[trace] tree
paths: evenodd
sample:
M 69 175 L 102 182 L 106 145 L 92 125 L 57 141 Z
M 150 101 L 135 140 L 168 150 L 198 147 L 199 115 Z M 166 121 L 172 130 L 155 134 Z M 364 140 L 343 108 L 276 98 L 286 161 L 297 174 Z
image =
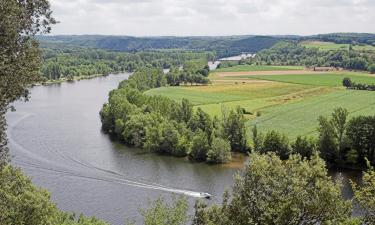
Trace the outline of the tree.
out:
M 173 204 L 169 204 L 165 202 L 161 197 L 152 203 L 150 208 L 146 210 L 141 210 L 142 216 L 143 214 L 144 225 L 183 225 L 187 223 L 188 219 L 187 213 L 188 209 L 188 204 L 185 198 L 174 199 Z
M 264 153 L 273 152 L 277 154 L 280 158 L 284 160 L 289 158 L 290 152 L 289 142 L 288 138 L 285 135 L 273 130 L 272 130 L 265 135 L 263 146 L 261 152 Z
M 334 134 L 336 139 L 338 143 L 338 156 L 340 161 L 343 160 L 343 152 L 346 146 L 345 145 L 345 140 L 346 142 L 345 135 L 347 122 L 347 118 L 349 114 L 349 112 L 345 109 L 340 107 L 333 110 L 335 111 L 332 114 L 332 118 L 330 122 L 331 122 L 334 129 Z
M 211 147 L 207 154 L 207 161 L 213 163 L 226 163 L 231 161 L 231 149 L 229 141 L 225 140 L 221 138 L 214 138 L 212 142 Z
M 346 131 L 346 136 L 348 137 L 348 141 L 351 148 L 356 150 L 358 154 L 358 160 L 363 162 L 366 157 L 370 162 L 370 163 L 375 164 L 375 116 L 359 116 L 351 119 L 348 123 Z
M 207 157 L 207 154 L 210 149 L 210 144 L 209 146 L 208 138 L 206 133 L 199 129 L 194 136 L 192 140 L 192 145 L 191 150 L 189 154 L 190 155 L 192 159 L 200 161 L 205 161 Z
M 319 158 L 316 154 L 312 156 L 312 160 L 304 160 L 299 156 L 295 155 L 291 156 L 289 160 L 283 161 L 278 158 L 275 154 L 269 154 L 261 155 L 254 153 L 250 155 L 250 162 L 245 171 L 243 176 L 236 179 L 233 189 L 232 200 L 225 207 L 223 218 L 229 218 L 223 224 L 243 225 L 258 224 L 278 225 L 321 224 L 339 224 L 347 220 L 351 214 L 351 202 L 343 200 L 341 196 L 341 180 L 334 182 L 329 176 L 323 160 Z
M 20 170 L 8 165 L 1 167 L 0 170 L 0 225 L 7 225 L 23 224 L 32 225 L 105 225 L 107 224 L 94 218 L 87 218 L 81 215 L 76 221 L 75 216 L 59 211 L 55 204 L 51 202 L 49 193 L 45 190 L 35 187 L 27 177 Z
M 0 167 L 7 159 L 7 141 L 5 132 L 6 124 L 4 117 L 10 103 L 22 97 L 27 99 L 28 93 L 27 86 L 40 79 L 39 72 L 41 65 L 41 53 L 38 47 L 38 43 L 35 39 L 35 35 L 39 33 L 47 33 L 51 30 L 50 26 L 56 22 L 51 15 L 50 5 L 47 0 L 32 0 L 28 1 L 18 0 L 2 0 L 0 3 L 1 12 L 0 17 L 0 25 L 1 29 L 0 36 L 0 118 Z
M 244 152 L 248 151 L 247 142 L 246 130 L 245 123 L 245 119 L 241 107 L 237 107 L 236 110 L 231 110 L 228 115 L 223 114 L 223 120 L 224 134 L 225 136 L 230 142 L 231 147 L 232 151 Z
M 193 114 L 193 106 L 190 101 L 184 98 L 181 103 L 181 113 L 180 111 L 181 120 L 185 122 L 186 123 L 190 120 Z
M 370 72 L 370 73 L 374 74 L 375 72 L 375 64 L 371 64 L 368 69 Z
M 300 136 L 298 136 L 295 141 L 292 145 L 292 150 L 293 154 L 299 154 L 304 158 L 310 159 L 313 154 L 316 150 L 317 146 L 316 147 L 316 142 L 314 139 Z
M 209 143 L 211 140 L 211 136 L 213 132 L 213 125 L 212 120 L 209 114 L 205 112 L 200 108 L 199 107 L 194 115 L 193 115 L 188 124 L 188 127 L 194 132 L 200 130 L 204 131 L 209 139 Z
M 252 130 L 252 138 L 254 150 L 256 152 L 261 152 L 263 147 L 263 140 L 264 138 L 262 133 L 260 132 L 258 132 L 257 126 L 254 126 Z
M 362 219 L 363 224 L 375 224 L 375 173 L 374 168 L 370 166 L 370 169 L 366 172 L 364 172 L 362 185 L 358 186 L 355 182 L 351 181 L 351 183 L 354 193 L 354 197 L 356 201 L 357 201 L 364 211 L 365 215 Z
M 336 160 L 338 155 L 338 145 L 337 140 L 335 137 L 335 129 L 330 121 L 325 117 L 320 116 L 318 120 L 319 122 L 319 126 L 318 130 L 319 134 L 318 147 L 322 158 L 326 160 L 326 162 L 335 163 Z

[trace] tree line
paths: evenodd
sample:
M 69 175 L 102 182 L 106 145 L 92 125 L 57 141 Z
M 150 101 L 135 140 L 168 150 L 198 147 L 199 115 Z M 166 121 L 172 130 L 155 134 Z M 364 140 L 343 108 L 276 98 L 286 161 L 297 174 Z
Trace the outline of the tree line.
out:
M 189 156 L 190 160 L 205 161 L 213 163 L 224 163 L 231 160 L 231 151 L 245 152 L 249 150 L 247 146 L 247 139 L 245 127 L 245 119 L 241 108 L 224 113 L 221 119 L 216 117 L 212 117 L 200 108 L 193 110 L 193 106 L 186 98 L 179 103 L 162 96 L 151 96 L 144 92 L 152 88 L 161 87 L 166 83 L 161 81 L 167 77 L 159 69 L 144 69 L 136 72 L 126 80 L 119 85 L 119 89 L 114 90 L 110 92 L 108 103 L 104 104 L 100 114 L 103 130 L 118 137 L 122 141 L 127 144 L 137 147 L 143 148 L 149 151 L 181 157 Z
M 353 82 L 350 78 L 344 78 L 342 83 L 344 84 L 342 85 L 348 89 L 362 90 L 371 91 L 375 91 L 375 84 L 365 84 Z
M 41 69 L 41 72 L 45 79 L 53 80 L 57 80 L 61 78 L 66 78 L 71 79 L 76 76 L 105 75 L 110 73 L 129 72 L 133 72 L 140 68 L 146 67 L 151 68 L 151 67 L 164 68 L 178 67 L 185 64 L 188 61 L 206 61 L 215 55 L 211 52 L 195 52 L 179 50 L 152 51 L 133 53 L 111 52 L 106 50 L 83 48 L 77 48 L 53 49 L 47 48 L 43 49 L 43 65 Z
M 298 154 L 305 158 L 310 159 L 315 152 L 319 152 L 320 155 L 326 162 L 329 166 L 362 168 L 366 166 L 366 159 L 370 164 L 375 165 L 375 116 L 356 116 L 349 119 L 349 112 L 343 108 L 336 108 L 330 117 L 326 117 L 320 116 L 318 120 L 318 138 L 310 137 L 298 136 L 293 143 L 285 134 L 273 130 L 264 134 L 258 131 L 256 125 L 252 130 L 253 151 L 261 153 L 274 153 L 283 160 L 288 159 L 290 155 Z
M 240 61 L 239 63 L 262 65 L 297 65 L 309 67 L 333 67 L 342 68 L 350 70 L 357 70 L 375 72 L 375 54 L 372 52 L 361 51 L 350 48 L 347 50 L 338 50 L 322 51 L 317 48 L 309 48 L 302 46 L 299 42 L 291 41 L 281 41 L 272 47 L 258 52 L 255 58 Z

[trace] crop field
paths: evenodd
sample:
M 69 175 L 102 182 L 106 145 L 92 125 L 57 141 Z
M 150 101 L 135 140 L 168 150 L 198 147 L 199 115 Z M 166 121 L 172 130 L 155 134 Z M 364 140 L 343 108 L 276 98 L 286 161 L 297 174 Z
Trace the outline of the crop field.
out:
M 375 114 L 375 92 L 347 90 L 341 86 L 343 77 L 349 77 L 355 82 L 375 84 L 375 76 L 363 73 L 342 71 L 321 73 L 304 70 L 293 70 L 289 69 L 275 70 L 268 69 L 261 71 L 224 72 L 216 71 L 209 76 L 212 84 L 205 86 L 195 86 L 165 87 L 149 90 L 146 94 L 155 95 L 162 95 L 180 102 L 184 98 L 188 99 L 194 104 L 195 108 L 199 107 L 211 115 L 221 116 L 223 110 L 228 110 L 240 106 L 248 112 L 245 116 L 248 120 L 248 128 L 256 124 L 261 131 L 278 130 L 287 134 L 292 138 L 301 135 L 316 135 L 317 119 L 320 115 L 330 115 L 333 109 L 340 106 L 348 109 L 352 115 L 369 114 Z M 236 74 L 261 74 L 259 75 L 248 75 L 236 76 Z
M 266 76 L 262 75 L 248 76 L 241 76 L 238 78 L 245 78 L 265 80 L 297 84 L 309 85 L 320 86 L 331 86 L 333 87 L 338 86 L 342 86 L 342 80 L 346 77 L 350 78 L 353 82 L 369 84 L 375 84 L 375 76 L 372 76 L 363 74 L 363 75 L 352 73 L 339 73 L 330 73 L 322 74 L 322 73 L 311 75 L 312 74 L 290 75 L 270 75 Z
M 302 45 L 308 48 L 319 48 L 319 49 L 324 51 L 335 50 L 349 50 L 349 44 L 338 44 L 331 42 L 311 41 L 305 41 L 307 42 L 302 42 Z M 352 46 L 354 50 L 363 51 L 375 51 L 375 46 L 367 45 L 352 45 Z
M 311 135 L 316 134 L 316 131 L 318 124 L 317 120 L 320 115 L 329 116 L 335 108 L 340 107 L 347 108 L 350 113 L 350 116 L 359 115 L 375 115 L 375 92 L 365 91 L 343 90 L 337 90 L 337 91 L 305 99 L 301 101 L 278 105 L 263 109 L 261 116 L 253 120 L 249 121 L 249 125 L 257 124 L 259 129 L 265 131 L 274 129 L 288 134 L 292 139 L 300 135 Z
M 217 72 L 234 72 L 253 71 L 273 71 L 292 70 L 303 70 L 304 68 L 305 67 L 297 66 L 263 66 L 245 65 L 240 65 L 236 66 L 224 68 L 221 68 L 214 71 Z
M 232 83 L 221 84 L 217 84 L 206 86 L 192 86 L 170 87 L 165 87 L 149 90 L 146 94 L 157 95 L 162 95 L 177 101 L 181 101 L 183 98 L 187 98 L 195 105 L 202 105 L 214 103 L 239 102 L 242 101 L 274 97 L 302 91 L 312 87 L 308 86 L 275 82 L 256 82 L 252 83 L 246 83 L 244 84 L 240 83 L 236 84 Z

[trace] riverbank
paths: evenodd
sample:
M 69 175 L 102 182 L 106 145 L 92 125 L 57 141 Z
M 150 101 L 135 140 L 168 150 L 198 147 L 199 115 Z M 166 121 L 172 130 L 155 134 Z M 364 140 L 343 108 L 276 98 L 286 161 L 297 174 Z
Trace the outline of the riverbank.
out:
M 46 86 L 54 84 L 57 84 L 65 82 L 73 82 L 83 80 L 91 79 L 101 77 L 105 77 L 111 74 L 94 74 L 92 75 L 87 75 L 75 76 L 71 79 L 66 77 L 61 78 L 57 80 L 49 80 L 41 82 L 38 82 L 33 85 L 34 86 L 39 86 L 41 85 Z M 122 73 L 123 72 L 116 72 L 114 73 L 110 73 L 114 75 Z

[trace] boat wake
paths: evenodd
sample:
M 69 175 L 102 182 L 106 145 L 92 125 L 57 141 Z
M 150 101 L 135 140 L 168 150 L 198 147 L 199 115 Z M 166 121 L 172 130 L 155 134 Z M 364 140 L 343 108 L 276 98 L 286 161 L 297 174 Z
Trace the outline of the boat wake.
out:
M 115 171 L 101 168 L 93 165 L 89 163 L 83 162 L 72 157 L 64 154 L 58 151 L 53 151 L 63 159 L 75 164 L 77 166 L 85 168 L 85 171 L 81 170 L 75 170 L 68 166 L 48 159 L 33 152 L 24 147 L 12 138 L 12 132 L 19 123 L 33 115 L 31 114 L 25 114 L 18 119 L 9 127 L 8 134 L 8 138 L 12 147 L 25 154 L 30 161 L 21 160 L 17 157 L 13 159 L 13 162 L 22 167 L 26 167 L 39 170 L 40 171 L 58 174 L 60 175 L 92 180 L 114 184 L 124 185 L 141 188 L 166 192 L 184 195 L 196 198 L 203 198 L 202 193 L 189 190 L 185 190 L 161 185 L 153 183 L 139 182 L 134 180 L 126 179 L 124 175 Z

